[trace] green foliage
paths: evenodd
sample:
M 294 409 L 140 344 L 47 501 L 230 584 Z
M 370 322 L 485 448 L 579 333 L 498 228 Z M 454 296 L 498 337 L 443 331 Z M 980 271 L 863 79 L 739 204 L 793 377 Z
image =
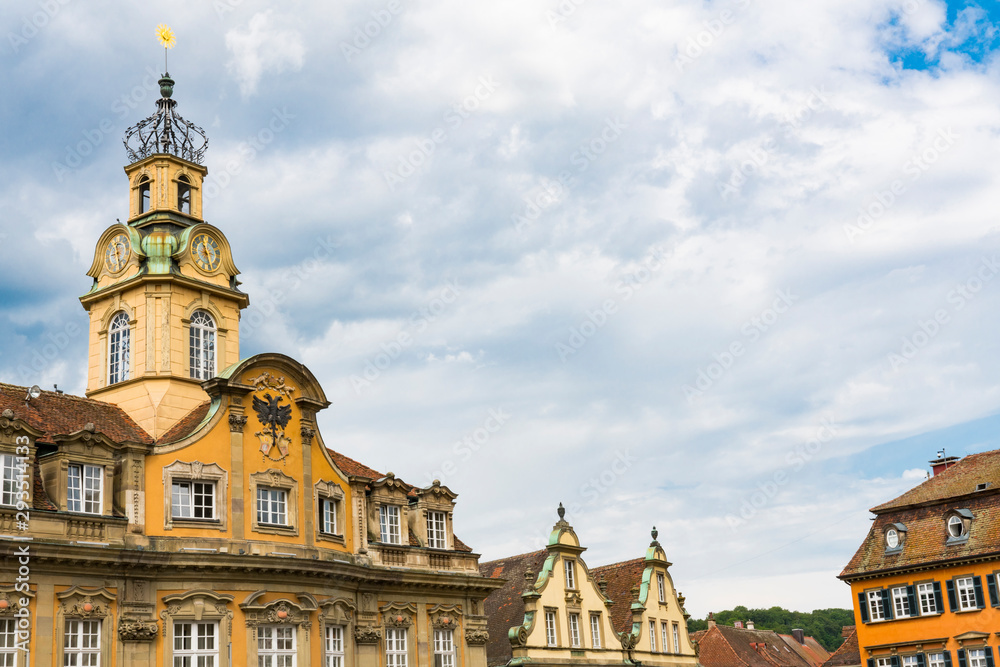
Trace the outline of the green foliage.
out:
M 718 624 L 732 627 L 735 621 L 753 620 L 756 630 L 772 630 L 781 634 L 791 634 L 792 628 L 801 628 L 807 636 L 812 636 L 831 653 L 843 643 L 842 632 L 843 626 L 854 625 L 853 611 L 848 609 L 827 609 L 815 610 L 810 613 L 787 610 L 776 606 L 769 609 L 749 609 L 744 606 L 738 606 L 733 609 L 715 613 L 714 618 Z M 707 620 L 700 620 L 691 618 L 688 623 L 689 633 L 707 629 Z

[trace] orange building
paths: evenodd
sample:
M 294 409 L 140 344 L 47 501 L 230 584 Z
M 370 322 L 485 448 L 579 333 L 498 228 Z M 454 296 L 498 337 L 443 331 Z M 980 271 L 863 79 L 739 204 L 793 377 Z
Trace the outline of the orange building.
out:
M 869 535 L 839 577 L 852 586 L 860 657 L 870 667 L 994 667 L 1000 641 L 1000 598 L 998 592 L 1000 573 L 1000 449 L 963 458 L 943 457 L 931 462 L 934 476 L 901 496 L 870 510 L 876 515 Z
M 164 74 L 156 113 L 128 131 L 128 217 L 99 236 L 91 269 L 92 287 L 81 299 L 90 321 L 87 398 L 0 383 L 0 664 L 4 667 L 217 666 L 300 667 L 486 667 L 486 621 L 481 602 L 501 583 L 480 576 L 477 556 L 452 532 L 456 494 L 437 482 L 419 489 L 388 473 L 380 473 L 326 447 L 315 415 L 330 405 L 317 378 L 303 365 L 281 354 L 263 354 L 240 360 L 239 319 L 250 298 L 240 290 L 230 245 L 222 231 L 202 220 L 204 135 L 176 113 L 172 80 Z

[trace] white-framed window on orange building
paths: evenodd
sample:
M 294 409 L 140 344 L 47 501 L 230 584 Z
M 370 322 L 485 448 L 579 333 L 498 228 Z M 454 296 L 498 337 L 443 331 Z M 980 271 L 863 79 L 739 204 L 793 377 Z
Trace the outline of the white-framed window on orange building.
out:
M 287 625 L 263 625 L 258 628 L 257 655 L 257 667 L 295 667 L 296 654 L 295 643 L 295 627 Z
M 219 639 L 218 624 L 213 622 L 182 621 L 174 623 L 173 640 L 173 667 L 219 667 Z
M 385 635 L 386 659 L 386 667 L 407 667 L 408 661 L 407 636 L 407 628 L 385 628 Z
M 101 667 L 101 620 L 67 619 L 65 625 L 63 651 L 63 667 Z
M 453 630 L 447 629 L 435 629 L 433 633 L 434 663 L 434 667 L 455 667 L 456 661 L 455 659 L 454 634 Z
M 335 625 L 325 626 L 324 649 L 324 667 L 344 667 L 344 657 L 343 626 Z

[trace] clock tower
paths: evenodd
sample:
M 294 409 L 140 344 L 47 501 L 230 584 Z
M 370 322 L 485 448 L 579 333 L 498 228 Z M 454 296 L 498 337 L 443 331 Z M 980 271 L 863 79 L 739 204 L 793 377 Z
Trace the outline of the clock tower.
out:
M 237 271 L 226 235 L 203 219 L 203 184 L 208 170 L 202 164 L 208 141 L 203 130 L 179 116 L 172 96 L 174 82 L 167 73 L 159 81 L 161 94 L 155 113 L 129 129 L 124 140 L 129 163 L 124 169 L 129 183 L 129 213 L 126 222 L 112 225 L 99 238 L 89 275 L 94 280 L 91 289 L 79 299 L 90 317 L 87 397 L 117 404 L 154 438 L 160 437 L 196 406 L 210 399 L 200 385 L 239 360 L 239 312 L 249 304 L 249 297 L 238 289 Z

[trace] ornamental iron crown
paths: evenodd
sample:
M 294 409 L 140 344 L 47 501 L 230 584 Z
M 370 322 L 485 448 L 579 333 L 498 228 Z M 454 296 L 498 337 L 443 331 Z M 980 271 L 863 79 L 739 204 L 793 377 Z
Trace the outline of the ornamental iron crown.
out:
M 156 101 L 157 109 L 155 113 L 126 130 L 124 141 L 127 154 L 131 164 L 155 154 L 170 154 L 201 165 L 208 142 L 207 135 L 202 128 L 186 120 L 176 112 L 177 102 L 172 99 L 174 81 L 167 72 L 158 82 L 160 86 L 161 98 Z

